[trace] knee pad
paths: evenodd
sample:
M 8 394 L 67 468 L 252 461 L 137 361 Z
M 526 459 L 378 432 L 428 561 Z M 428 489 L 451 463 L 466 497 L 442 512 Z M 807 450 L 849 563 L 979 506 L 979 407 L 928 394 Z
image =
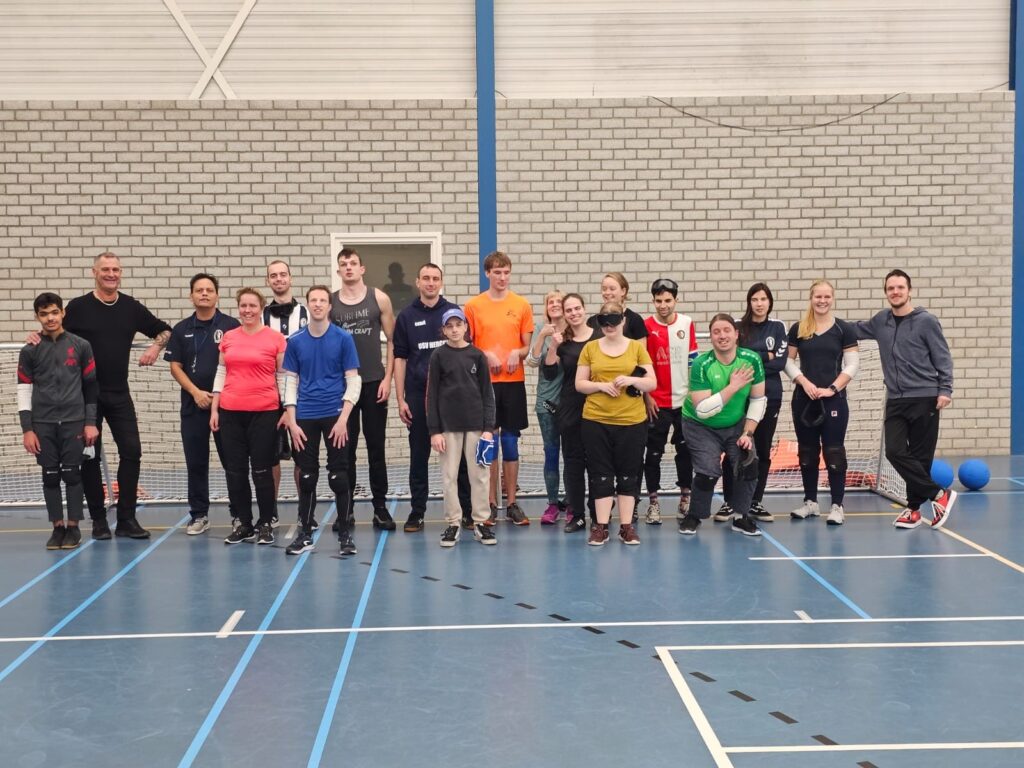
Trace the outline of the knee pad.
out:
M 635 496 L 639 491 L 639 477 L 635 475 L 617 475 L 615 479 L 616 485 L 616 491 L 618 495 L 631 496 Z
M 594 475 L 591 479 L 590 486 L 590 495 L 592 499 L 609 497 L 615 495 L 614 477 L 603 477 Z
M 328 477 L 328 483 L 331 490 L 335 495 L 348 493 L 350 489 L 347 475 L 339 472 L 329 472 Z
M 696 473 L 694 477 L 693 484 L 695 489 L 703 491 L 713 491 L 717 482 L 717 478 L 701 473 Z
M 500 434 L 501 454 L 502 461 L 519 461 L 518 441 L 519 435 L 516 431 L 502 430 Z
M 43 487 L 54 488 L 59 488 L 61 484 L 61 471 L 59 467 L 44 467 L 42 470 Z
M 817 467 L 820 454 L 820 449 L 818 445 L 798 445 L 798 459 L 801 467 Z
M 300 492 L 306 492 L 315 494 L 318 482 L 319 473 L 318 469 L 314 469 L 310 472 L 306 472 L 300 471 L 299 478 L 299 488 Z
M 273 476 L 270 466 L 263 468 L 252 468 L 252 476 L 253 486 L 256 488 L 273 488 L 274 483 Z
M 846 450 L 844 446 L 825 446 L 823 450 L 828 469 L 837 472 L 845 474 L 848 466 Z
M 82 483 L 80 468 L 77 466 L 61 467 L 61 477 L 65 485 L 70 487 L 78 485 Z

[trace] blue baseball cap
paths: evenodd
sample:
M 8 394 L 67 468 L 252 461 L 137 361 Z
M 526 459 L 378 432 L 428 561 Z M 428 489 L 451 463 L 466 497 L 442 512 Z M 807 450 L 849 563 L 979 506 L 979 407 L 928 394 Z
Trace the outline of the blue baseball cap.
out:
M 457 318 L 466 323 L 467 321 L 466 317 L 462 309 L 458 307 L 454 307 L 445 311 L 442 316 L 442 326 L 446 325 L 451 318 Z

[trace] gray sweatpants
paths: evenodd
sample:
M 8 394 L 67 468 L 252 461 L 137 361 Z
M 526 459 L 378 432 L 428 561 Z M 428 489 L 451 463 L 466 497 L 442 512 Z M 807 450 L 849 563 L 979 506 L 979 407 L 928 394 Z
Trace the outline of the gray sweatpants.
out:
M 745 418 L 729 428 L 713 428 L 684 417 L 682 421 L 682 429 L 691 455 L 694 472 L 694 479 L 691 495 L 690 515 L 704 520 L 710 516 L 715 483 L 722 474 L 722 454 L 726 453 L 732 467 L 740 467 L 740 448 L 735 443 L 742 433 Z M 732 485 L 732 498 L 726 500 L 737 514 L 748 515 L 758 477 L 747 480 L 737 474 Z

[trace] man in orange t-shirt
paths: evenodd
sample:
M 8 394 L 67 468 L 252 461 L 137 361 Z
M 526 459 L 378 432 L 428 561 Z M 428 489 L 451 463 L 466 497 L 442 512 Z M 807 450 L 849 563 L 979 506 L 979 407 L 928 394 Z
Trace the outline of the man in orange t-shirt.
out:
M 495 434 L 500 440 L 505 491 L 507 499 L 506 517 L 517 525 L 528 525 L 530 521 L 515 500 L 519 466 L 518 437 L 528 425 L 527 402 L 523 361 L 527 357 L 534 326 L 531 305 L 522 297 L 509 290 L 512 265 L 508 255 L 496 250 L 484 259 L 485 274 L 491 283 L 489 289 L 465 303 L 465 312 L 470 329 L 472 343 L 483 352 L 489 365 L 496 409 Z M 496 461 L 491 467 L 490 488 L 490 517 L 486 524 L 493 525 L 496 521 L 498 494 L 498 466 Z

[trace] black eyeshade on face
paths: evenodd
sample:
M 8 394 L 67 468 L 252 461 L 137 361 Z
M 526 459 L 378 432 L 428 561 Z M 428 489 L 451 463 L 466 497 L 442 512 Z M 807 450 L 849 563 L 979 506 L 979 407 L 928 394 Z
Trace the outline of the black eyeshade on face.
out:
M 602 327 L 615 327 L 622 323 L 624 316 L 620 313 L 604 313 L 596 315 L 597 324 Z

